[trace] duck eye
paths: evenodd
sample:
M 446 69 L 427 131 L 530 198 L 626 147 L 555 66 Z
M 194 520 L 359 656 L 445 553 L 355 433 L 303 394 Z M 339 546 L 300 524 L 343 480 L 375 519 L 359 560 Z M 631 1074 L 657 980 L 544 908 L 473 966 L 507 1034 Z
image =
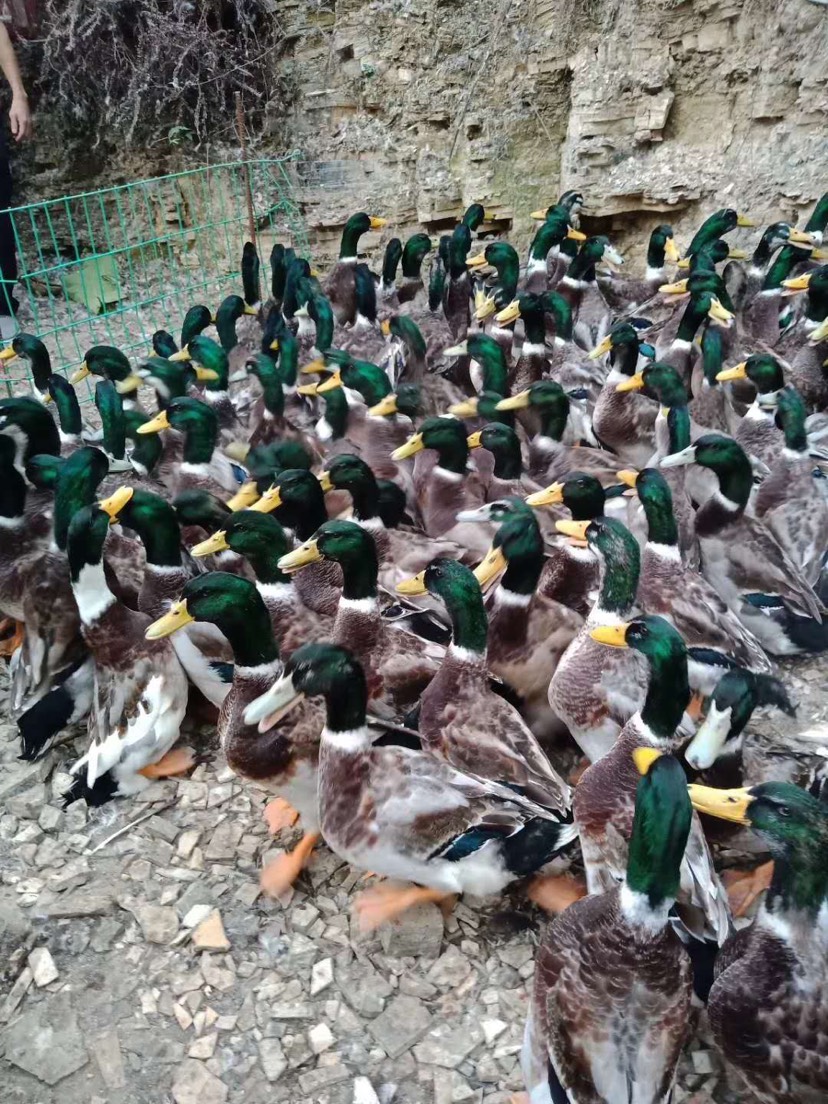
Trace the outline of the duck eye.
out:
M 786 805 L 779 805 L 777 808 L 778 815 L 782 818 L 786 819 L 790 817 L 791 813 L 790 808 Z

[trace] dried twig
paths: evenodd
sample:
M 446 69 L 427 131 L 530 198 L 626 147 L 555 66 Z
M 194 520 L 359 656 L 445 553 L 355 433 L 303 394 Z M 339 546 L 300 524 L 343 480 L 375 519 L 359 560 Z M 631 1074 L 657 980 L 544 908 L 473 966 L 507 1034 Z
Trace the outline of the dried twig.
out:
M 125 825 L 107 837 L 100 843 L 93 848 L 85 851 L 84 855 L 93 855 L 101 850 L 117 839 L 145 821 L 173 807 L 176 803 L 172 801 L 158 807 L 150 810 L 135 820 Z
M 276 63 L 286 41 L 270 0 L 103 0 L 43 0 L 40 89 L 65 136 L 88 147 L 101 145 L 137 146 L 157 143 L 162 137 L 177 145 L 195 145 L 213 135 L 220 121 L 232 115 L 234 92 L 241 91 L 261 108 L 255 121 L 260 131 L 266 122 L 264 108 L 272 102 L 283 109 L 291 99 L 288 82 Z

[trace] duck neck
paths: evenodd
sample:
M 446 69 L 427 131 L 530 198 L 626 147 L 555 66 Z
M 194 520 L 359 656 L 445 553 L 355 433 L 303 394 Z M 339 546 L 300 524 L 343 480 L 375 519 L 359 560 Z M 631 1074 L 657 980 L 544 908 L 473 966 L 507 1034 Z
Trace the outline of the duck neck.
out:
M 774 873 L 761 915 L 777 921 L 791 914 L 801 914 L 813 924 L 822 910 L 828 909 L 828 864 L 824 863 L 825 843 L 823 839 L 821 850 L 815 845 L 815 839 L 810 834 L 798 844 L 788 844 L 781 853 L 774 852 Z
M 516 436 L 512 442 L 500 445 L 494 453 L 494 462 L 493 473 L 496 478 L 504 480 L 517 480 L 522 476 L 523 466 L 519 439 Z
M 183 449 L 183 461 L 188 464 L 210 464 L 217 440 L 217 423 L 212 418 L 208 421 L 205 419 L 193 424 L 188 425 L 185 431 L 185 437 Z
M 283 585 L 294 586 L 291 576 L 280 570 L 277 563 L 286 549 L 274 547 L 272 543 L 263 543 L 254 550 L 247 550 L 244 554 L 250 565 L 258 582 L 264 585 Z
M 669 409 L 667 416 L 667 422 L 670 454 L 681 451 L 690 445 L 690 414 L 687 406 L 674 406 Z
M 521 316 L 524 322 L 525 336 L 524 343 L 532 346 L 544 346 L 545 342 L 545 329 L 544 312 L 541 306 L 524 311 Z
M 143 520 L 131 519 L 131 523 L 135 528 L 144 546 L 148 564 L 161 567 L 181 567 L 181 555 L 180 529 L 173 510 L 170 506 L 163 515 L 157 514 L 145 522 Z
M 367 538 L 358 556 L 342 558 L 341 563 L 343 578 L 342 598 L 349 602 L 357 601 L 362 602 L 375 601 L 377 596 L 378 562 L 374 542 Z
M 364 478 L 351 484 L 347 489 L 351 495 L 354 515 L 359 522 L 371 521 L 379 517 L 379 490 L 375 479 Z
M 678 543 L 678 529 L 671 502 L 667 499 L 666 495 L 660 495 L 644 496 L 643 504 L 648 526 L 648 543 L 677 549 Z
M 478 588 L 477 594 L 467 590 L 461 594 L 447 596 L 445 600 L 452 624 L 452 643 L 451 648 L 454 653 L 463 656 L 468 656 L 476 660 L 485 658 L 486 652 L 488 623 L 482 596 Z
M 233 652 L 235 664 L 239 667 L 259 667 L 276 663 L 280 658 L 268 611 L 256 592 L 256 603 L 228 604 L 214 622 L 227 639 Z
M 537 407 L 539 415 L 540 428 L 538 436 L 557 442 L 562 441 L 568 417 L 568 402 L 561 402 L 545 406 Z
M 325 694 L 326 712 L 326 724 L 322 736 L 323 743 L 332 743 L 338 750 L 359 752 L 370 745 L 370 739 L 366 723 L 367 691 L 365 676 L 362 667 L 356 662 L 346 678 L 340 678 L 333 683 Z M 349 738 L 346 745 L 342 742 L 345 736 Z
M 614 619 L 623 620 L 632 609 L 637 589 L 639 570 L 638 564 L 618 561 L 612 558 L 599 557 L 601 576 L 597 607 L 601 614 L 608 614 Z
M 680 653 L 675 651 L 656 654 L 648 657 L 650 668 L 649 684 L 644 705 L 641 711 L 641 719 L 657 741 L 666 742 L 672 741 L 690 699 L 686 654 L 683 649 Z
M 691 298 L 686 307 L 679 326 L 676 336 L 676 341 L 688 343 L 692 342 L 705 316 L 699 308 L 696 302 Z
M 465 476 L 469 457 L 469 451 L 465 439 L 458 439 L 457 441 L 441 445 L 438 451 L 438 461 L 439 467 L 447 471 Z

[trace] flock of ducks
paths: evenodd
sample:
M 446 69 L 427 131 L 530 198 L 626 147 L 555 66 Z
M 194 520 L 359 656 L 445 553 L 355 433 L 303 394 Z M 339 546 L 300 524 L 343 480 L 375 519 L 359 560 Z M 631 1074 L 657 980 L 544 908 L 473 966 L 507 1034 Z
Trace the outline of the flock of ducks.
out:
M 27 360 L 34 393 L 0 401 L 0 596 L 23 759 L 44 756 L 67 725 L 86 722 L 90 740 L 64 800 L 98 805 L 190 767 L 192 754 L 175 746 L 187 708 L 217 708 L 221 749 L 233 771 L 272 793 L 265 817 L 274 833 L 301 817 L 302 842 L 262 872 L 263 891 L 279 895 L 294 881 L 319 839 L 354 867 L 385 878 L 356 901 L 362 924 L 376 927 L 418 902 L 498 894 L 517 882 L 554 917 L 540 943 L 523 1063 L 531 1104 L 652 1104 L 670 1101 L 678 1058 L 701 1000 L 706 1002 L 715 1041 L 748 1090 L 764 1103 L 808 1104 L 828 1094 L 828 814 L 823 797 L 824 749 L 807 733 L 775 741 L 751 731 L 757 706 L 795 713 L 773 660 L 828 648 L 826 612 L 828 372 L 828 265 L 819 265 L 828 194 L 801 230 L 773 223 L 746 257 L 725 236 L 750 222 L 731 208 L 710 215 L 682 251 L 667 224 L 651 232 L 643 278 L 624 277 L 611 242 L 579 231 L 580 194 L 570 192 L 543 211 L 527 259 L 505 240 L 474 239 L 487 217 L 478 204 L 437 244 L 424 233 L 388 241 L 379 277 L 358 259 L 361 235 L 386 223 L 361 212 L 346 221 L 339 258 L 324 283 L 290 248 L 273 247 L 265 303 L 256 248 L 243 250 L 241 295 L 188 310 L 179 341 L 159 330 L 150 356 L 133 364 L 115 347 L 94 346 L 69 382 L 34 335 L 19 334 L 0 357 Z M 717 873 L 709 841 L 770 859 L 754 870 Z M 99 428 L 86 427 L 73 384 L 93 376 Z M 753 923 L 733 925 L 763 892 Z

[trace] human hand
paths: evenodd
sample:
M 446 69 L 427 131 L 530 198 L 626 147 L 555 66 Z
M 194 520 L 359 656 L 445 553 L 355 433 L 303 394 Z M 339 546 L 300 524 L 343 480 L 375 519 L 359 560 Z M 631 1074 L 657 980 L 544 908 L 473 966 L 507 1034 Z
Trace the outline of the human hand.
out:
M 32 115 L 27 98 L 24 94 L 13 97 L 9 115 L 11 134 L 18 143 L 31 137 L 33 129 Z

